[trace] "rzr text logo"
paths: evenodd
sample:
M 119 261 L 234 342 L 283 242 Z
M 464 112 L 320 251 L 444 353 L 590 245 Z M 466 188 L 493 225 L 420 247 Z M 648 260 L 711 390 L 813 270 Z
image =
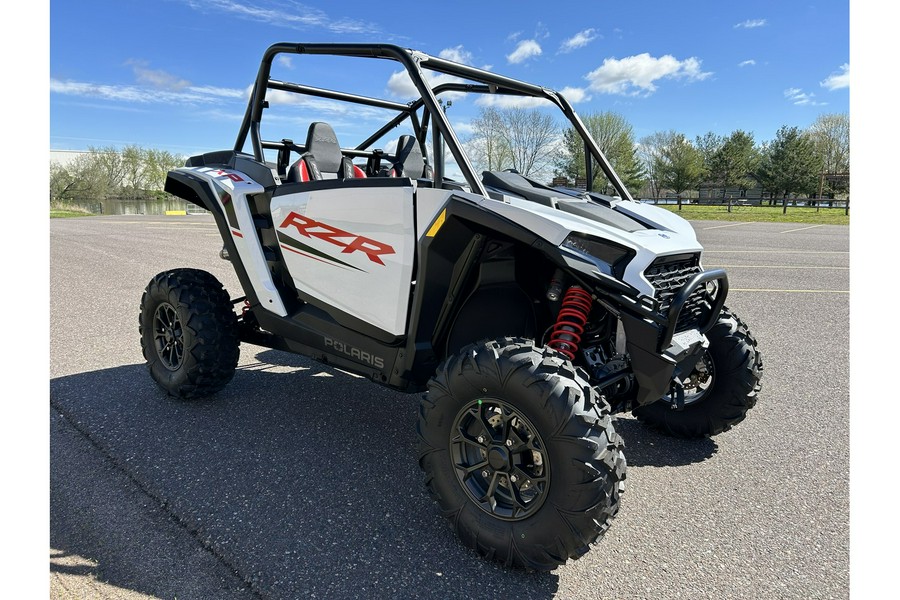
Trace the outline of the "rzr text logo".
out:
M 380 256 L 396 253 L 393 247 L 369 238 L 350 233 L 302 215 L 292 211 L 281 224 L 280 228 L 285 229 L 292 226 L 302 235 L 308 238 L 317 238 L 328 242 L 342 248 L 342 253 L 347 254 L 355 252 L 361 252 L 367 255 L 370 261 L 381 265 L 385 265 Z

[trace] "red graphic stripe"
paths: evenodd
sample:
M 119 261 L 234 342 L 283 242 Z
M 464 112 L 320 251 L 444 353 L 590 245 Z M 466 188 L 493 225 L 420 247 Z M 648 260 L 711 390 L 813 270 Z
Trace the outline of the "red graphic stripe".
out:
M 312 259 L 322 263 L 340 268 L 345 269 L 345 268 L 330 261 L 324 260 L 314 256 L 290 247 L 284 244 L 280 244 L 281 248 L 301 255 Z
M 242 233 L 233 229 L 232 230 L 233 235 L 237 236 L 242 238 L 243 237 Z

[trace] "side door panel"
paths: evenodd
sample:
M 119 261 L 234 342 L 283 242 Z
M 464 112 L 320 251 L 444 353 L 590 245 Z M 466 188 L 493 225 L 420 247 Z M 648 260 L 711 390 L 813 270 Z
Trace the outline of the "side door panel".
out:
M 296 288 L 301 292 L 321 302 L 323 308 L 333 307 L 395 336 L 405 334 L 416 241 L 412 186 L 364 187 L 341 188 L 337 187 L 277 195 L 272 199 L 271 210 L 281 251 Z

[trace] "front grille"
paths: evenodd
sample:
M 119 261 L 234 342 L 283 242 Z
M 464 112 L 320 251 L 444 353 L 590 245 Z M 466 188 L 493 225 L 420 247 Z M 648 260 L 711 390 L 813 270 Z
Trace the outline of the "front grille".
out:
M 681 255 L 661 257 L 657 259 L 645 270 L 644 275 L 653 286 L 655 290 L 654 296 L 660 304 L 660 314 L 666 314 L 675 295 L 693 276 L 703 271 L 699 265 L 699 254 L 686 254 Z M 676 332 L 697 328 L 705 321 L 711 307 L 705 286 L 701 285 L 692 294 L 681 311 L 676 327 Z

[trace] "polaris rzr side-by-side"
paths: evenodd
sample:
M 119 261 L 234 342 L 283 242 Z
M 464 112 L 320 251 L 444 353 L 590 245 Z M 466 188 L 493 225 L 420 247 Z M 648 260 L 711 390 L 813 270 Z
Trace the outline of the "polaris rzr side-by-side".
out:
M 649 426 L 677 437 L 715 436 L 741 421 L 756 401 L 763 364 L 755 340 L 741 320 L 724 305 L 729 286 L 725 271 L 702 268 L 702 248 L 688 222 L 668 211 L 634 201 L 564 96 L 555 91 L 394 45 L 280 43 L 265 51 L 233 149 L 195 156 L 167 175 L 166 191 L 211 211 L 244 294 L 232 299 L 214 275 L 183 267 L 157 274 L 144 291 L 140 311 L 140 342 L 153 379 L 170 394 L 183 399 L 207 396 L 220 390 L 234 377 L 241 342 L 297 353 L 404 392 L 424 392 L 418 415 L 419 460 L 429 492 L 464 544 L 482 555 L 509 565 L 547 571 L 584 554 L 603 534 L 618 511 L 626 473 L 623 439 L 614 431 L 614 414 L 630 412 Z M 553 188 L 511 170 L 476 173 L 439 100 L 440 94 L 530 97 L 561 111 L 568 125 L 583 140 L 587 189 Z M 273 60 L 281 55 L 346 57 L 402 67 L 418 96 L 409 103 L 272 79 Z M 299 144 L 287 119 L 261 126 L 268 111 L 288 94 L 309 110 L 339 103 L 392 115 L 363 142 L 344 148 L 327 122 L 313 119 Z M 606 196 L 591 190 L 597 167 L 616 193 Z M 452 162 L 462 175 L 459 181 L 446 176 Z M 401 125 L 411 132 L 396 139 L 390 134 Z

